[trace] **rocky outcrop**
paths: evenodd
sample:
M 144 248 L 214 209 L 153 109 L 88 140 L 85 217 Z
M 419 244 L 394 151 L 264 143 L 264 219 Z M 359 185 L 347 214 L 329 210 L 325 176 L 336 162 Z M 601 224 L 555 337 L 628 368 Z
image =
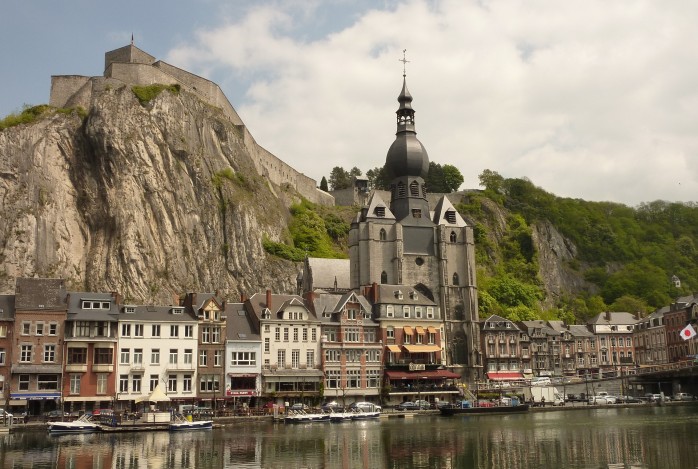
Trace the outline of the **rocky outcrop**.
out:
M 128 87 L 105 90 L 95 101 L 84 122 L 78 115 L 57 114 L 33 124 L 0 131 L 0 291 L 12 293 L 16 276 L 63 277 L 71 288 L 95 291 L 117 291 L 133 301 L 171 303 L 173 296 L 189 291 L 219 291 L 230 299 L 271 287 L 275 292 L 291 292 L 295 289 L 296 265 L 268 257 L 262 247 L 262 235 L 278 241 L 286 227 L 289 201 L 294 197 L 259 176 L 242 141 L 241 131 L 217 110 L 190 94 L 164 92 L 143 107 Z

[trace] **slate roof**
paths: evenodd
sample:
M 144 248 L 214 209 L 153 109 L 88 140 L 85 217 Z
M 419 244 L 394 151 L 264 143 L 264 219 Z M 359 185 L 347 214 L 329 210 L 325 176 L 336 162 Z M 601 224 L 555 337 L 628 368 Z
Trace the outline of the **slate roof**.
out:
M 569 331 L 572 336 L 576 338 L 594 338 L 595 336 L 588 328 L 587 326 L 583 325 L 569 325 Z
M 465 227 L 467 224 L 446 196 L 442 196 L 439 200 L 433 212 L 432 219 L 435 224 L 456 227 Z M 446 216 L 446 211 L 454 211 L 455 223 L 450 223 Z
M 313 310 L 316 316 L 324 323 L 336 323 L 338 320 L 336 314 L 342 311 L 345 304 L 351 299 L 357 301 L 361 306 L 362 310 L 368 313 L 368 319 L 364 319 L 364 325 L 371 325 L 365 323 L 370 319 L 373 323 L 372 314 L 372 307 L 366 298 L 353 292 L 349 292 L 342 295 L 329 293 L 322 293 L 315 296 L 313 303 Z M 326 312 L 332 313 L 330 317 L 324 317 L 322 314 Z
M 598 314 L 589 320 L 586 324 L 595 325 L 601 324 L 618 325 L 631 325 L 637 323 L 638 321 L 632 313 L 624 312 L 603 312 Z
M 83 292 L 69 292 L 67 297 L 68 307 L 68 313 L 67 320 L 101 321 L 118 322 L 119 305 L 115 303 L 115 298 L 109 293 Z M 110 309 L 82 309 L 82 300 L 110 301 Z
M 226 322 L 227 326 L 226 331 L 226 340 L 237 341 L 253 341 L 260 342 L 261 336 L 256 327 L 255 322 L 248 311 L 244 307 L 244 303 L 226 303 L 225 308 Z
M 14 318 L 15 308 L 15 295 L 0 295 L 0 320 L 11 320 Z
M 540 329 L 543 334 L 549 336 L 558 336 L 561 334 L 559 332 L 549 326 L 545 321 L 539 320 L 533 320 L 531 321 L 520 321 L 519 323 L 527 333 L 531 336 L 534 329 Z
M 328 289 L 330 290 L 335 288 L 335 280 L 337 289 L 350 289 L 350 263 L 349 259 L 334 259 L 312 258 L 306 258 L 306 268 L 312 280 L 312 289 Z
M 269 307 L 272 317 L 276 317 L 278 312 L 282 311 L 294 300 L 301 304 L 309 313 L 309 319 L 311 320 L 315 319 L 315 314 L 309 309 L 307 307 L 302 297 L 298 295 L 272 294 L 271 297 L 271 307 Z M 266 294 L 262 293 L 256 293 L 250 297 L 246 303 L 253 311 L 257 318 L 261 318 L 262 312 L 267 308 L 266 299 Z
M 492 315 L 485 320 L 481 322 L 482 331 L 522 331 L 515 322 L 497 315 Z M 506 323 L 512 324 L 512 327 L 506 328 Z M 490 327 L 490 324 L 495 324 L 494 328 Z
M 185 322 L 198 321 L 197 317 L 191 314 L 188 308 L 177 306 L 163 306 L 140 305 L 132 307 L 136 308 L 134 313 L 125 313 L 123 307 L 118 317 L 119 320 L 125 320 L 173 322 Z M 179 308 L 183 309 L 183 313 L 179 314 L 172 313 L 173 308 Z
M 422 293 L 410 286 L 402 285 L 379 284 L 378 287 L 378 297 L 377 304 L 417 305 L 418 306 L 437 306 L 437 304 Z M 400 299 L 396 292 L 402 292 L 402 299 Z
M 17 278 L 15 293 L 16 294 L 15 305 L 16 310 L 33 310 L 64 311 L 67 309 L 65 284 L 63 279 L 29 278 Z

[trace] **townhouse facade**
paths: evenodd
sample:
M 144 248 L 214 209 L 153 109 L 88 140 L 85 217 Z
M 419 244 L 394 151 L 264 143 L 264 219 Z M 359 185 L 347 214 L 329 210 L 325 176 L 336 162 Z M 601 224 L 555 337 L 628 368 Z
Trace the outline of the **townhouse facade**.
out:
M 227 399 L 232 399 L 235 406 L 239 403 L 249 406 L 253 405 L 262 394 L 262 384 L 261 377 L 262 365 L 261 361 L 262 353 L 262 339 L 255 322 L 248 311 L 244 307 L 244 303 L 225 303 L 225 314 L 227 318 L 226 357 L 225 373 L 226 377 L 225 395 Z

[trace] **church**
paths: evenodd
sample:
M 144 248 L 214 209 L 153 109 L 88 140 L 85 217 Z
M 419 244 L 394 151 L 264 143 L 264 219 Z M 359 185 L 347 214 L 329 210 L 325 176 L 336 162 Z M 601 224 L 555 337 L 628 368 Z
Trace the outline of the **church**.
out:
M 389 205 L 376 190 L 351 224 L 349 235 L 350 289 L 368 292 L 377 290 L 401 292 L 407 287 L 435 304 L 439 313 L 441 350 L 437 353 L 442 365 L 460 376 L 463 381 L 472 382 L 481 377 L 482 363 L 479 341 L 478 309 L 473 228 L 468 225 L 444 194 L 432 209 L 429 205 L 425 180 L 430 166 L 427 151 L 417 137 L 415 126 L 415 112 L 403 72 L 403 85 L 398 100 L 396 137 L 387 153 L 385 169 L 391 182 Z M 387 346 L 390 351 L 390 339 Z

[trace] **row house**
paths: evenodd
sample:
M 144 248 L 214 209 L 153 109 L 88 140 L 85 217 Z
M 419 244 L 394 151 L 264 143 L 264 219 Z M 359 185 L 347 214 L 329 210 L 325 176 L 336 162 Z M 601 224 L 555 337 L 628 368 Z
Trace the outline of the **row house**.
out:
M 634 365 L 635 361 L 634 357 L 633 332 L 639 317 L 628 312 L 604 312 L 598 314 L 589 320 L 588 324 L 591 330 L 597 338 L 599 350 L 599 373 L 613 375 L 622 372 L 623 368 Z
M 119 299 L 116 294 L 87 292 L 69 292 L 67 298 L 67 313 L 64 336 L 65 344 L 65 360 L 63 366 L 62 399 L 68 412 L 74 409 L 92 409 L 105 407 L 111 404 L 116 392 L 115 386 L 117 373 L 115 362 L 118 332 Z
M 6 409 L 9 407 L 9 385 L 11 377 L 12 353 L 13 346 L 12 341 L 15 311 L 15 295 L 0 295 L 0 394 L 1 406 Z
M 117 387 L 115 397 L 118 410 L 129 409 L 131 402 L 138 402 L 151 393 L 159 386 L 173 403 L 191 403 L 198 397 L 195 383 L 197 378 L 198 329 L 199 325 L 198 320 L 183 306 L 147 306 L 123 305 L 118 316 L 118 342 Z
M 551 320 L 546 323 L 558 334 L 552 336 L 553 346 L 553 357 L 552 368 L 553 374 L 558 376 L 567 375 L 572 375 L 576 373 L 576 366 L 574 349 L 576 344 L 574 338 L 566 325 L 560 320 Z
M 568 328 L 570 336 L 574 342 L 573 351 L 575 359 L 576 373 L 579 376 L 585 376 L 593 374 L 598 368 L 598 349 L 596 337 L 589 329 L 586 325 L 569 325 Z
M 523 368 L 532 370 L 532 373 L 537 376 L 548 374 L 552 374 L 552 370 L 560 366 L 560 350 L 559 333 L 542 320 L 518 321 L 519 328 L 528 336 L 530 343 L 527 358 L 522 358 Z
M 301 296 L 273 294 L 268 289 L 266 294 L 255 294 L 243 302 L 260 335 L 262 346 L 262 393 L 282 405 L 292 400 L 320 399 L 323 382 L 323 374 L 318 356 L 320 344 L 321 323 L 306 306 Z
M 639 320 L 635 326 L 633 336 L 633 345 L 635 353 L 635 364 L 642 366 L 649 366 L 667 363 L 668 361 L 666 342 L 666 336 L 667 330 L 665 321 L 670 308 L 662 308 Z M 678 316 L 672 313 L 672 324 Z M 679 331 L 684 327 L 680 327 Z
M 678 299 L 668 307 L 664 314 L 664 321 L 666 341 L 667 356 L 667 360 L 671 362 L 685 359 L 690 355 L 695 355 L 696 351 L 694 341 L 686 341 L 680 335 L 681 330 L 689 323 L 695 323 L 698 318 L 698 299 L 695 294 Z
M 225 371 L 224 360 L 226 333 L 226 317 L 223 313 L 225 306 L 224 302 L 211 293 L 188 293 L 180 303 L 185 307 L 187 312 L 195 317 L 198 323 L 198 346 L 197 363 L 198 397 L 202 400 L 210 400 L 214 402 L 218 399 L 225 399 L 223 383 L 225 382 Z
M 61 397 L 61 382 L 63 367 L 64 328 L 67 315 L 66 292 L 64 279 L 51 279 L 19 278 L 16 280 L 14 321 L 12 332 L 11 352 L 12 360 L 9 391 L 11 406 L 22 407 L 32 414 L 38 413 L 48 408 L 54 408 Z
M 227 318 L 226 357 L 226 366 L 225 371 L 226 379 L 225 394 L 226 398 L 232 398 L 235 404 L 240 403 L 251 405 L 254 398 L 260 397 L 262 388 L 261 376 L 262 366 L 261 362 L 262 352 L 262 342 L 260 333 L 256 326 L 257 323 L 242 303 L 225 303 L 225 314 Z
M 367 401 L 379 402 L 380 396 L 382 361 L 382 345 L 380 341 L 379 323 L 373 320 L 371 306 L 366 298 L 353 292 L 349 292 L 342 295 L 316 292 L 307 294 L 307 298 L 316 316 L 321 322 L 322 333 L 320 347 L 321 367 L 324 374 L 324 395 L 327 400 L 340 400 L 346 405 L 346 400 L 349 396 L 352 401 Z
M 384 371 L 383 376 L 387 399 L 390 404 L 419 398 L 433 400 L 448 400 L 458 393 L 458 388 L 451 385 L 453 380 L 458 380 L 461 376 L 445 368 L 447 344 L 445 340 L 442 312 L 436 302 L 425 294 L 414 288 L 404 285 L 375 284 L 365 289 L 365 295 L 373 305 L 373 317 L 380 325 L 380 334 L 379 339 L 384 348 Z
M 480 336 L 482 341 L 481 347 L 486 361 L 486 378 L 490 380 L 504 381 L 524 379 L 524 370 L 523 363 L 530 359 L 529 336 L 524 332 L 512 321 L 497 315 L 492 315 L 483 322 Z

